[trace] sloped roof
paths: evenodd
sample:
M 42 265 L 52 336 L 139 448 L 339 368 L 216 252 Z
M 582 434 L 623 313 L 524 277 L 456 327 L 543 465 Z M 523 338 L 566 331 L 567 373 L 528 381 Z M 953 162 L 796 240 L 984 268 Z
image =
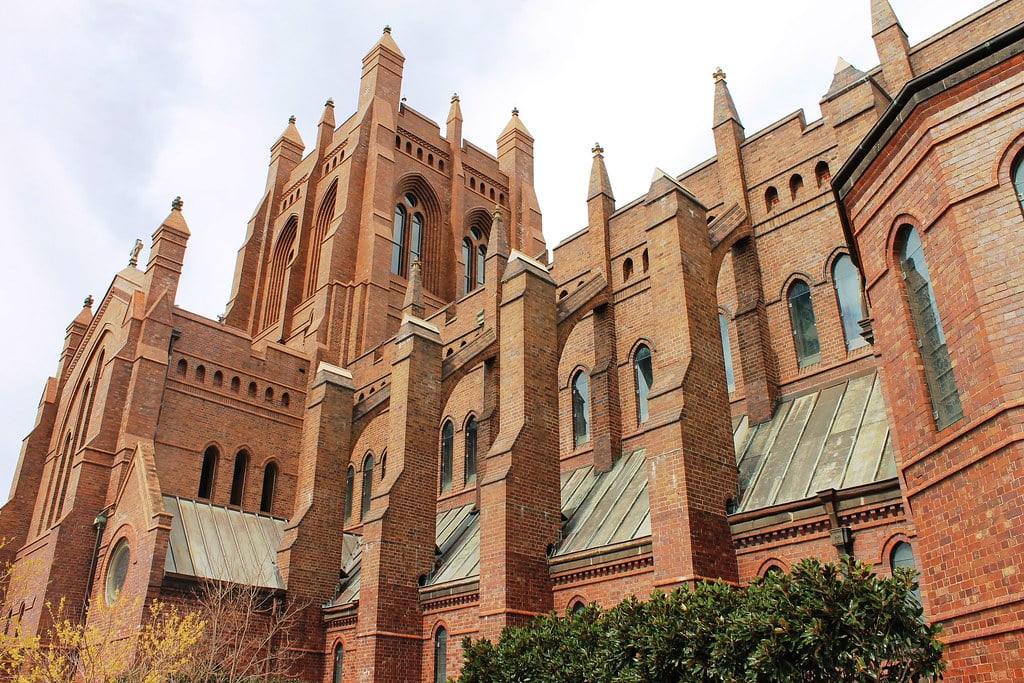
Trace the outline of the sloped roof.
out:
M 283 590 L 285 586 L 276 563 L 276 556 L 284 531 L 286 520 L 173 496 L 163 496 L 164 509 L 173 516 L 168 550 L 165 562 L 165 572 L 169 573 Z
M 480 538 L 479 514 L 474 510 L 474 504 L 468 504 L 447 511 L 437 516 L 436 529 L 437 547 L 440 552 L 435 571 L 431 575 L 425 585 L 435 585 L 479 576 L 480 558 L 479 560 Z
M 823 490 L 848 488 L 897 476 L 881 389 L 876 373 L 871 372 L 780 403 L 771 421 L 750 427 L 745 416 L 734 423 L 734 437 L 739 473 L 739 512 L 754 510 L 810 497 Z
M 637 539 L 651 534 L 645 450 L 639 449 L 618 459 L 610 471 L 597 474 L 591 464 L 562 474 L 561 484 L 562 514 L 567 520 L 563 528 L 563 537 L 554 556 L 560 556 Z
M 342 571 L 346 578 L 342 579 L 340 592 L 334 603 L 340 605 L 350 603 L 358 599 L 361 582 L 361 536 L 345 532 L 343 536 Z

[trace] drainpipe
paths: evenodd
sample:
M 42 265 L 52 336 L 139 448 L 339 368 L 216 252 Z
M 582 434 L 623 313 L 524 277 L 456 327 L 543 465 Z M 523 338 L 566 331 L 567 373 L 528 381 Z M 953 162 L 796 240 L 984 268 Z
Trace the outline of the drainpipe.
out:
M 95 532 L 94 550 L 93 551 L 90 565 L 89 576 L 87 583 L 87 591 L 83 602 L 82 615 L 84 621 L 87 612 L 96 572 L 98 561 L 98 555 L 103 532 L 107 524 L 109 517 L 109 513 L 112 506 L 108 506 L 100 511 L 94 520 L 93 525 Z

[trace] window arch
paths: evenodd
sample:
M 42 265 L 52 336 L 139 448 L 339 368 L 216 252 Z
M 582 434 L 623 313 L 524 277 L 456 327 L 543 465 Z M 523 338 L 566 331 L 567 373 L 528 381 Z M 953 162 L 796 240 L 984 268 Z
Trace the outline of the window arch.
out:
M 793 281 L 788 290 L 787 297 L 792 329 L 799 367 L 804 368 L 820 362 L 820 347 L 810 288 L 807 283 L 798 279 Z
M 214 373 L 213 378 L 213 385 L 216 387 L 221 387 L 223 383 L 223 373 L 219 370 Z
M 486 212 L 474 211 L 468 222 L 469 228 L 462 241 L 463 275 L 463 293 L 466 294 L 485 283 L 486 242 L 489 233 L 490 219 Z
M 586 606 L 582 599 L 575 599 L 569 607 L 568 612 L 573 615 L 579 614 L 585 610 Z
M 624 281 L 628 281 L 632 275 L 634 267 L 632 259 L 627 257 L 623 262 L 622 268 Z
M 343 683 L 344 649 L 342 643 L 339 642 L 335 647 L 333 659 L 332 678 L 332 683 Z
M 364 459 L 363 466 L 361 510 L 361 520 L 365 522 L 365 518 L 369 512 L 371 503 L 372 495 L 373 472 L 374 466 L 374 458 L 372 454 L 367 454 Z
M 1018 201 L 1024 211 L 1024 153 L 1020 153 L 1015 161 L 1012 173 L 1012 178 L 1015 191 Z
M 450 491 L 452 486 L 453 454 L 454 428 L 451 420 L 446 420 L 441 431 L 440 468 L 441 490 L 443 492 Z
M 863 346 L 868 342 L 861 336 L 859 322 L 864 316 L 861 279 L 859 271 L 848 255 L 844 254 L 835 259 L 832 270 L 833 282 L 838 302 L 846 345 L 848 352 Z
M 912 547 L 909 542 L 901 541 L 894 545 L 890 557 L 890 568 L 893 573 L 898 569 L 908 569 L 916 572 L 916 567 Z M 921 604 L 920 586 L 918 586 L 912 591 L 912 595 L 918 604 Z
M 235 460 L 230 498 L 230 504 L 239 506 L 242 505 L 249 455 L 244 449 L 237 453 Z
M 344 524 L 347 525 L 351 523 L 353 505 L 354 489 L 354 468 L 351 464 L 347 469 L 345 491 L 344 516 Z
M 424 227 L 424 218 L 418 198 L 411 192 L 407 192 L 395 206 L 392 242 L 392 254 L 391 269 L 394 274 L 406 276 L 410 263 L 420 260 L 422 255 Z
M 325 193 L 315 219 L 312 239 L 309 245 L 308 267 L 305 294 L 308 297 L 315 291 L 319 274 L 321 245 L 324 240 L 334 212 L 336 202 L 337 180 L 335 179 Z
M 770 213 L 779 202 L 779 196 L 778 191 L 773 185 L 767 188 L 765 195 L 765 200 L 766 210 Z
M 263 328 L 269 327 L 274 324 L 280 315 L 286 275 L 294 257 L 294 245 L 298 223 L 297 217 L 293 215 L 288 220 L 276 242 L 272 256 L 267 285 L 267 297 L 264 305 Z
M 177 371 L 178 375 L 184 377 L 187 373 L 187 361 L 184 359 L 180 359 L 177 364 Z
M 214 485 L 217 466 L 219 459 L 219 454 L 218 449 L 214 446 L 210 446 L 205 450 L 201 471 L 201 476 L 197 495 L 199 498 L 210 499 L 213 497 Z
M 804 184 L 803 181 L 802 176 L 798 174 L 794 174 L 791 178 L 789 184 L 791 199 L 795 200 L 797 197 Z
M 962 407 L 930 276 L 919 234 L 913 227 L 906 225 L 902 227 L 900 257 L 901 269 L 919 349 L 925 372 L 925 378 L 937 428 L 941 430 L 963 417 Z
M 196 382 L 201 384 L 205 382 L 205 367 L 202 365 L 198 365 L 195 370 L 194 376 Z
M 579 370 L 574 374 L 571 385 L 574 446 L 578 447 L 590 441 L 590 409 L 589 378 L 585 370 Z
M 728 321 L 724 313 L 719 312 L 720 335 L 727 383 L 727 391 L 731 393 L 736 390 L 734 370 L 729 334 Z
M 436 631 L 434 637 L 434 683 L 445 683 L 447 679 L 447 669 L 446 665 L 447 651 L 447 632 L 444 626 L 439 626 Z
M 650 348 L 645 344 L 640 344 L 634 354 L 635 393 L 636 399 L 637 421 L 639 425 L 646 422 L 649 416 L 649 407 L 648 403 L 650 391 L 653 385 L 653 368 Z
M 465 443 L 464 458 L 464 482 L 467 484 L 476 480 L 477 464 L 478 434 L 479 429 L 477 419 L 471 415 L 466 424 L 464 438 Z
M 830 171 L 827 161 L 821 160 L 815 165 L 815 174 L 817 186 L 820 188 L 822 184 L 830 180 Z
M 260 508 L 261 512 L 272 513 L 273 509 L 273 503 L 276 486 L 276 481 L 278 473 L 278 466 L 273 462 L 267 462 L 264 469 Z

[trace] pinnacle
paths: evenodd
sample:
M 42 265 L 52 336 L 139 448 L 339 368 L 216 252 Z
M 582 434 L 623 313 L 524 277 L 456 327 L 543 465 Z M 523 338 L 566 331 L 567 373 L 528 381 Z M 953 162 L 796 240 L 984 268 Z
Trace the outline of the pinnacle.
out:
M 296 117 L 292 114 L 288 120 L 288 124 L 279 138 L 278 143 L 282 140 L 286 140 L 304 149 L 304 144 L 296 127 Z
M 894 25 L 902 28 L 892 7 L 889 0 L 871 0 L 872 35 L 875 35 Z
M 399 48 L 392 35 L 392 30 L 390 25 L 385 25 L 381 37 L 370 51 L 368 55 L 373 53 L 375 48 L 383 48 L 404 59 L 404 55 Z
M 416 259 L 410 266 L 410 270 L 406 293 L 403 305 L 403 311 L 407 311 L 414 316 L 422 318 L 425 309 L 424 305 L 422 289 L 422 272 L 420 260 Z
M 734 102 L 728 87 L 725 74 L 720 67 L 713 74 L 715 82 L 713 128 L 729 120 L 733 120 L 741 127 L 743 127 Z
M 592 152 L 594 154 L 589 182 L 588 194 L 587 199 L 589 200 L 599 195 L 604 195 L 613 200 L 614 198 L 610 181 L 604 161 L 603 154 L 604 150 L 599 143 L 595 142 Z
M 518 108 L 514 107 L 512 110 L 511 117 L 508 123 L 503 130 L 499 138 L 503 137 L 507 134 L 514 131 L 524 134 L 532 140 L 532 136 L 521 121 Z
M 503 217 L 503 212 L 500 206 L 496 204 L 492 212 L 492 222 L 487 247 L 487 254 L 489 258 L 492 255 L 499 255 L 507 257 L 509 254 L 509 250 Z

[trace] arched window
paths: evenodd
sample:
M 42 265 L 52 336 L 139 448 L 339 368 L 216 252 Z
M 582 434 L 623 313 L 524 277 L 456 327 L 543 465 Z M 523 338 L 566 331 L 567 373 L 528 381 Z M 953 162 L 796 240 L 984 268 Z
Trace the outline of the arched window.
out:
M 231 379 L 231 391 L 237 393 L 239 392 L 240 388 L 240 378 L 236 376 Z
M 486 250 L 486 246 L 481 244 L 477 246 L 476 251 L 477 262 L 476 267 L 476 284 L 478 287 L 485 285 L 485 272 Z
M 294 257 L 294 245 L 299 220 L 293 215 L 287 222 L 280 234 L 275 245 L 270 266 L 263 320 L 264 329 L 276 323 L 281 311 L 286 275 Z
M 443 492 L 451 490 L 452 484 L 454 430 L 452 422 L 449 420 L 444 423 L 441 434 L 440 465 L 441 491 Z
M 735 380 L 727 318 L 723 313 L 719 313 L 720 334 L 727 384 L 727 389 L 730 393 L 735 391 Z
M 369 511 L 372 497 L 372 489 L 374 462 L 374 458 L 372 454 L 368 454 L 364 459 L 363 466 L 361 512 L 361 520 L 364 521 Z
M 847 349 L 852 350 L 863 346 L 867 343 L 860 333 L 859 321 L 864 317 L 861 278 L 858 270 L 849 256 L 845 254 L 837 258 L 833 266 L 833 280 L 840 312 Z
M 916 572 L 916 567 L 913 555 L 912 546 L 906 542 L 899 542 L 893 547 L 890 558 L 890 566 L 893 573 L 898 569 L 908 569 Z M 912 595 L 919 605 L 921 601 L 920 588 L 918 587 L 913 590 Z
M 437 629 L 434 639 L 434 683 L 445 683 L 447 679 L 446 671 L 447 643 L 447 630 L 442 626 Z
M 936 423 L 937 429 L 942 429 L 963 417 L 962 408 L 943 329 L 921 241 L 917 231 L 908 225 L 903 227 L 902 246 L 900 257 L 903 278 L 906 285 L 907 295 L 925 373 L 925 377 Z
M 382 481 L 385 479 L 387 467 L 387 452 L 388 451 L 384 450 L 381 455 L 380 459 L 380 463 L 379 467 L 380 471 L 379 479 Z
M 187 361 L 184 359 L 180 359 L 177 364 L 177 371 L 178 375 L 184 377 L 187 372 Z
M 817 186 L 820 188 L 823 183 L 827 182 L 830 178 L 830 172 L 829 167 L 826 161 L 822 160 L 817 163 L 815 167 L 815 174 Z
M 305 295 L 309 296 L 315 291 L 319 275 L 321 246 L 326 236 L 328 228 L 333 217 L 336 201 L 337 179 L 329 187 L 322 200 L 314 222 L 314 228 L 312 238 L 309 243 L 307 277 L 305 291 Z
M 790 286 L 787 296 L 793 334 L 799 367 L 804 368 L 820 362 L 820 347 L 810 289 L 806 282 L 796 279 Z
M 469 483 L 476 480 L 477 462 L 478 432 L 478 423 L 475 417 L 470 417 L 465 426 L 465 443 L 464 466 L 464 482 Z
M 200 482 L 198 490 L 198 498 L 211 499 L 213 496 L 213 490 L 217 465 L 219 458 L 219 453 L 216 447 L 210 446 L 205 451 L 202 465 Z
M 421 259 L 424 228 L 424 221 L 423 214 L 418 210 L 419 202 L 415 195 L 411 193 L 406 193 L 400 202 L 396 203 L 394 216 L 392 256 L 391 269 L 394 274 L 405 275 L 409 264 Z
M 202 365 L 198 365 L 195 370 L 195 381 L 200 384 L 205 382 L 205 367 Z
M 1016 160 L 1013 172 L 1013 183 L 1018 200 L 1021 204 L 1023 210 L 1024 208 L 1024 152 Z
M 648 251 L 646 248 L 642 253 L 642 266 L 645 273 L 649 271 L 649 256 Z
M 647 421 L 649 414 L 648 402 L 650 391 L 653 385 L 653 369 L 650 349 L 642 343 L 636 350 L 633 363 L 636 383 L 635 391 L 636 397 L 637 419 L 638 424 L 642 424 Z
M 622 271 L 623 269 L 623 277 L 624 281 L 629 280 L 633 273 L 633 262 L 631 258 L 626 258 L 623 262 Z
M 392 251 L 391 272 L 397 274 L 402 275 L 404 272 L 404 258 L 406 247 L 406 234 L 407 212 L 404 206 L 400 202 L 395 208 L 392 243 L 393 241 Z
M 334 653 L 332 675 L 332 683 L 343 683 L 344 650 L 342 644 L 338 643 L 335 648 Z
M 230 496 L 230 504 L 239 506 L 242 505 L 246 475 L 248 464 L 248 455 L 246 451 L 242 450 L 236 456 L 234 467 L 231 491 Z
M 572 378 L 572 407 L 574 446 L 578 447 L 590 441 L 589 378 L 586 372 L 580 370 Z
M 347 470 L 346 478 L 345 491 L 344 518 L 344 524 L 347 525 L 351 523 L 353 505 L 354 489 L 354 467 L 350 465 Z
M 767 188 L 765 195 L 765 203 L 767 212 L 771 212 L 775 206 L 779 203 L 779 198 L 778 191 L 773 185 Z
M 272 513 L 274 495 L 275 491 L 278 468 L 274 462 L 268 462 L 264 469 L 260 508 L 261 512 Z
M 462 242 L 462 253 L 464 264 L 464 272 L 463 276 L 464 292 L 467 293 L 473 289 L 474 278 L 473 277 L 473 247 L 472 242 L 469 237 L 465 237 Z
M 213 378 L 213 383 L 215 387 L 221 387 L 223 383 L 223 373 L 219 370 L 214 373 Z
M 795 174 L 791 178 L 789 184 L 791 196 L 791 199 L 795 200 L 803 186 L 802 176 Z

